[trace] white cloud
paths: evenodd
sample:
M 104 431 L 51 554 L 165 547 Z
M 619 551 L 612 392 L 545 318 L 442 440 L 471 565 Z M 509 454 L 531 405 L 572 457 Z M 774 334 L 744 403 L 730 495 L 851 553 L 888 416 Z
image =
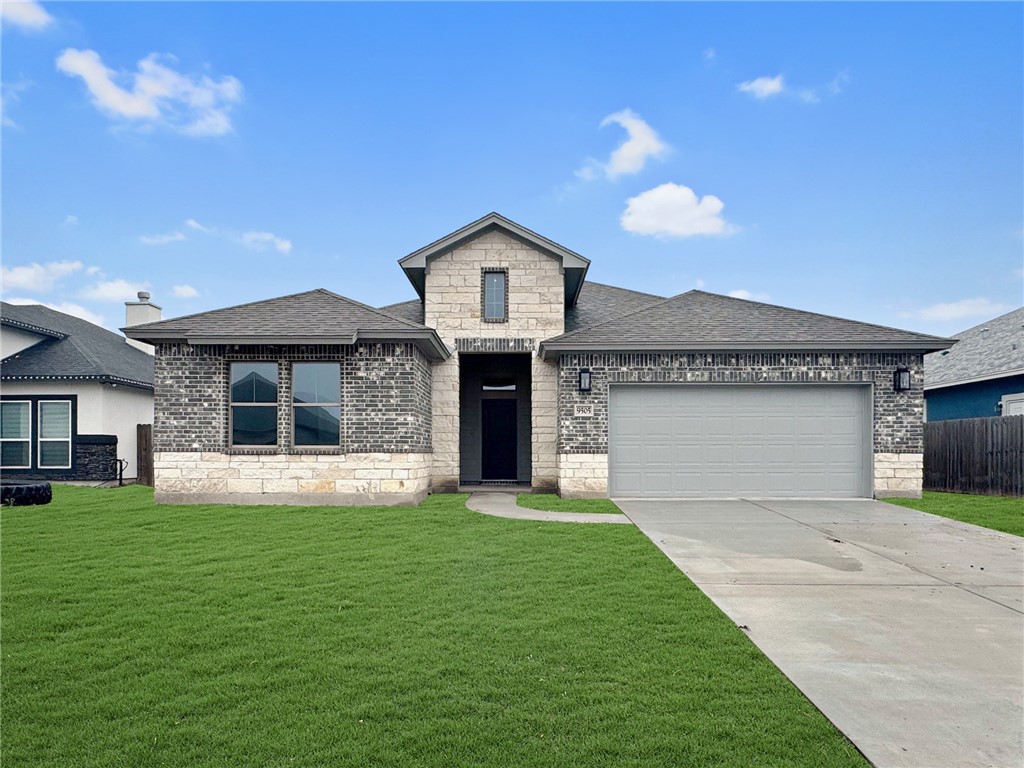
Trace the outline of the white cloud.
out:
M 63 51 L 56 60 L 57 68 L 69 76 L 81 77 L 92 96 L 94 105 L 101 111 L 114 118 L 132 121 L 144 126 L 162 125 L 189 136 L 218 136 L 231 132 L 230 110 L 242 97 L 242 85 L 238 79 L 228 75 L 218 80 L 205 76 L 196 78 L 180 73 L 163 63 L 175 61 L 174 57 L 154 53 L 139 62 L 135 73 L 117 73 L 105 66 L 97 51 L 69 49 Z M 119 85 L 118 81 L 131 82 L 131 90 Z
M 81 298 L 97 301 L 114 302 L 132 301 L 136 300 L 139 291 L 148 290 L 149 283 L 134 283 L 121 279 L 105 281 L 100 281 L 82 290 L 79 294 Z
M 172 291 L 174 296 L 178 298 L 193 298 L 199 295 L 199 292 L 193 287 L 184 283 L 183 285 L 174 285 Z
M 849 71 L 848 69 L 844 69 L 837 74 L 826 86 L 829 92 L 833 94 L 838 94 L 842 92 L 850 80 Z
M 0 123 L 5 127 L 18 129 L 22 128 L 8 115 L 8 109 L 11 104 L 17 103 L 20 99 L 22 93 L 32 87 L 33 83 L 28 80 L 23 79 L 12 83 L 0 83 Z M 1 2 L 0 7 L 5 7 Z
M 210 231 L 207 227 L 205 227 L 194 219 L 190 218 L 184 222 L 185 226 L 191 229 L 202 232 L 206 233 Z
M 82 269 L 83 265 L 82 261 L 60 261 L 43 264 L 33 263 L 28 265 L 11 267 L 0 267 L 0 283 L 4 290 L 18 289 L 34 292 L 43 293 L 51 291 L 57 281 Z
M 77 215 L 69 214 L 65 216 L 63 223 L 64 226 L 75 226 L 79 224 L 79 219 Z
M 52 303 L 40 302 L 34 299 L 15 297 L 16 298 L 5 299 L 9 303 L 17 305 L 34 305 L 38 304 L 63 313 L 75 316 L 100 326 L 104 325 L 106 319 L 102 315 L 95 313 L 80 305 L 68 302 L 64 302 L 57 304 Z
M 803 103 L 812 104 L 819 103 L 820 99 L 815 89 L 811 88 L 804 88 L 796 91 L 796 95 Z
M 145 235 L 139 237 L 140 242 L 146 245 L 165 245 L 174 242 L 184 241 L 187 237 L 179 231 L 167 234 Z
M 0 4 L 0 17 L 4 26 L 13 25 L 25 30 L 34 31 L 41 30 L 49 26 L 54 22 L 54 18 L 35 0 L 3 0 Z
M 978 297 L 965 299 L 954 302 L 935 304 L 904 315 L 932 321 L 956 320 L 967 318 L 994 318 L 1008 311 L 1010 306 L 994 302 L 987 298 Z
M 90 266 L 85 270 L 85 274 L 90 276 L 98 274 L 102 275 L 101 268 L 97 266 Z
M 241 239 L 245 245 L 253 250 L 262 251 L 271 246 L 281 253 L 289 253 L 292 248 L 292 244 L 289 240 L 278 237 L 272 233 L 268 232 L 254 231 L 244 232 Z
M 766 293 L 754 293 L 745 289 L 734 289 L 727 294 L 731 297 L 740 299 L 756 301 L 766 301 L 770 296 Z
M 751 94 L 755 98 L 761 100 L 767 99 L 781 94 L 785 89 L 784 75 L 780 74 L 774 77 L 762 76 L 750 81 L 742 82 L 736 86 L 739 91 Z
M 711 47 L 707 47 L 703 52 L 703 57 L 705 61 L 709 63 L 714 61 L 717 55 L 715 48 Z
M 626 130 L 628 136 L 612 153 L 604 164 L 590 158 L 587 165 L 576 171 L 577 177 L 585 181 L 592 181 L 602 174 L 610 180 L 625 175 L 635 174 L 641 171 L 649 158 L 663 156 L 670 151 L 670 147 L 662 141 L 655 130 L 638 115 L 629 109 L 606 116 L 600 124 L 600 128 L 615 123 Z
M 718 198 L 710 194 L 700 198 L 688 187 L 671 183 L 665 183 L 627 200 L 627 206 L 620 220 L 624 230 L 638 234 L 680 238 L 701 235 L 720 235 L 731 234 L 735 229 L 720 216 L 725 204 Z

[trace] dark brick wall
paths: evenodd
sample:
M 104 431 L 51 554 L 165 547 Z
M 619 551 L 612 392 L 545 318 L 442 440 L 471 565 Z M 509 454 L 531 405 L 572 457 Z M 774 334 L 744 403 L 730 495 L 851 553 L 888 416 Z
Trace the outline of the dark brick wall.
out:
M 608 451 L 608 387 L 610 383 L 842 383 L 873 383 L 874 453 L 921 453 L 923 449 L 923 364 L 921 354 L 848 352 L 844 353 L 677 353 L 562 355 L 559 364 L 558 405 L 559 453 L 602 454 Z M 905 392 L 894 392 L 893 373 L 898 366 L 910 368 L 912 376 L 912 390 Z M 578 371 L 588 367 L 592 373 L 592 391 L 587 393 L 578 392 Z M 592 404 L 594 415 L 588 418 L 574 416 L 575 404 Z
M 163 343 L 156 348 L 154 442 L 154 451 L 186 452 L 199 451 L 223 452 L 229 450 L 228 419 L 230 362 L 246 361 L 278 362 L 278 447 L 268 449 L 238 448 L 231 451 L 256 453 L 365 452 L 429 452 L 431 448 L 431 364 L 415 345 L 404 343 L 375 343 L 354 345 L 332 345 L 196 346 Z M 291 449 L 291 364 L 295 362 L 340 362 L 342 374 L 342 443 L 337 449 Z

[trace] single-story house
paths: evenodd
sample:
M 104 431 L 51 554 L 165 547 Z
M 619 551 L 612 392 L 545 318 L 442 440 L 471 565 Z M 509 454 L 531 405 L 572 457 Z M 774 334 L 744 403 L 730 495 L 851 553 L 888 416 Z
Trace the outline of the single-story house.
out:
M 558 492 L 564 496 L 861 497 L 920 494 L 922 477 L 923 354 L 951 346 L 952 340 L 697 291 L 668 298 L 587 282 L 588 259 L 494 212 L 398 260 L 418 298 L 378 309 L 323 289 L 123 329 L 128 336 L 156 346 L 154 443 L 157 501 L 263 503 L 414 503 L 429 493 L 494 483 Z
M 926 419 L 931 421 L 1024 414 L 1024 306 L 956 335 L 958 340 L 951 348 L 925 355 L 925 385 Z
M 4 302 L 0 304 L 0 470 L 6 479 L 43 479 L 55 481 L 106 482 L 119 478 L 118 458 L 127 461 L 121 476 L 127 480 L 136 478 L 136 425 L 153 423 L 153 357 L 138 344 L 83 319 L 36 304 L 16 305 Z M 146 299 L 128 304 L 128 321 L 158 318 L 161 310 Z

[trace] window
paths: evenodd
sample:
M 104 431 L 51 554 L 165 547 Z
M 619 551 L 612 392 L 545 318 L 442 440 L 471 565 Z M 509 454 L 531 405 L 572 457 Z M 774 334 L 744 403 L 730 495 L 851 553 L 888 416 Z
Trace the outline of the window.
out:
M 38 468 L 71 468 L 71 403 L 67 401 L 40 401 L 38 405 Z
M 502 322 L 507 320 L 507 272 L 503 270 L 485 270 L 483 274 L 483 318 L 485 322 Z
M 0 404 L 0 466 L 7 468 L 29 468 L 31 459 L 31 406 L 29 401 L 5 401 Z
M 341 409 L 340 402 L 340 363 L 295 363 L 293 367 L 293 440 L 294 446 L 339 446 Z
M 232 363 L 230 368 L 231 404 L 231 443 L 235 446 L 273 446 L 277 444 L 277 411 L 278 367 L 276 363 Z

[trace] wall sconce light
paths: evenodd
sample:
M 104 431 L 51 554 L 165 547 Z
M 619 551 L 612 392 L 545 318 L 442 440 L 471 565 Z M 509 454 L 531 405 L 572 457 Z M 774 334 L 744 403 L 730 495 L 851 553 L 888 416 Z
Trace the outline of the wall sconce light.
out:
M 580 392 L 587 392 L 591 391 L 591 385 L 592 379 L 590 370 L 586 368 L 582 368 L 579 372 L 578 388 Z
M 894 390 L 898 392 L 907 391 L 911 389 L 911 375 L 909 369 L 905 367 L 898 367 L 894 373 L 893 378 L 893 382 Z

